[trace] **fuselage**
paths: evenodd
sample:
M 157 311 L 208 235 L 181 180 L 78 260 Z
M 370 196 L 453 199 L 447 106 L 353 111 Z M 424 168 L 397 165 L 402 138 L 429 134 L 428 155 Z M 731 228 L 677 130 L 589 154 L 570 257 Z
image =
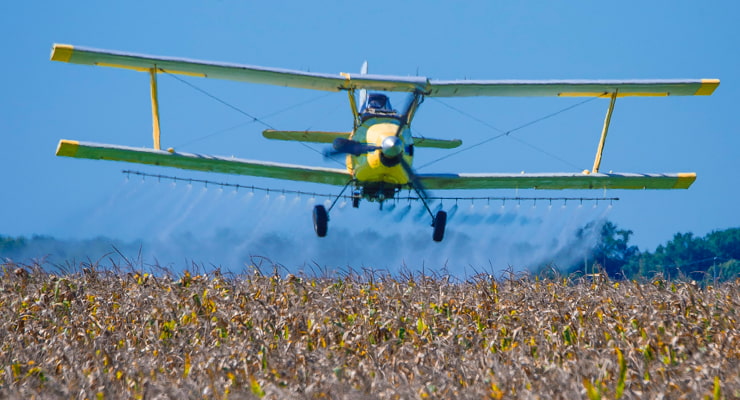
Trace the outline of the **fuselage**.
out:
M 366 151 L 347 151 L 346 166 L 354 180 L 355 196 L 381 202 L 386 199 L 391 198 L 403 187 L 409 185 L 409 179 L 414 150 L 413 140 L 409 127 L 411 107 L 419 104 L 417 96 L 402 115 L 392 107 L 388 97 L 380 93 L 371 93 L 366 96 L 361 95 L 362 108 L 356 114 L 356 127 L 349 137 L 349 141 L 365 147 Z
M 393 186 L 402 186 L 408 184 L 408 176 L 400 162 L 402 156 L 407 164 L 411 166 L 413 155 L 413 143 L 408 126 L 400 128 L 401 122 L 395 114 L 386 116 L 370 116 L 362 121 L 362 124 L 355 129 L 350 138 L 355 141 L 381 147 L 387 138 L 399 138 L 403 151 L 396 157 L 386 157 L 381 148 L 358 156 L 348 155 L 346 161 L 347 167 L 359 184 L 372 183 L 376 184 L 383 183 Z

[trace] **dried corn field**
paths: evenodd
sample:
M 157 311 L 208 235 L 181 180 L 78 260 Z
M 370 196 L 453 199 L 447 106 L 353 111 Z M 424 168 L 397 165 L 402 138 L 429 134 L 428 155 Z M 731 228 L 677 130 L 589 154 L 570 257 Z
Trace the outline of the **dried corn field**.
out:
M 576 282 L 563 278 L 539 280 L 531 277 L 496 278 L 481 275 L 462 282 L 440 276 L 353 274 L 330 278 L 269 276 L 255 272 L 237 276 L 210 273 L 154 276 L 144 273 L 89 269 L 57 276 L 34 268 L 6 264 L 0 277 L 1 352 L 0 398 L 176 399 L 199 398 L 645 398 L 731 398 L 740 396 L 740 334 L 737 329 L 740 281 L 704 288 L 685 283 L 657 280 L 642 282 L 614 282 L 603 279 Z

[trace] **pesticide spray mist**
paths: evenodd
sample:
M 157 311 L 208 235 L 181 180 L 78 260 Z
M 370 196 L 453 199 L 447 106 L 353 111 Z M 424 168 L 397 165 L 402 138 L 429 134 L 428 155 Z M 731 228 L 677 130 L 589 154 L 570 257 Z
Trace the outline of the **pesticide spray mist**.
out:
M 195 264 L 238 272 L 258 259 L 283 266 L 289 271 L 336 271 L 348 268 L 386 270 L 392 273 L 402 269 L 414 271 L 440 271 L 461 276 L 512 268 L 519 270 L 547 265 L 566 267 L 581 261 L 596 244 L 601 228 L 611 207 L 610 202 L 546 201 L 444 201 L 431 204 L 433 210 L 443 209 L 448 211 L 448 222 L 444 242 L 432 242 L 431 219 L 421 202 L 403 200 L 385 203 L 381 211 L 376 203 L 363 202 L 358 210 L 341 198 L 331 212 L 327 238 L 318 238 L 313 232 L 311 212 L 316 204 L 330 205 L 331 199 L 300 195 L 183 182 L 129 179 L 94 211 L 77 217 L 72 235 L 77 238 L 106 237 L 118 251 L 140 253 L 145 263 L 155 263 L 177 271 Z M 104 255 L 88 254 L 87 258 L 94 259 Z

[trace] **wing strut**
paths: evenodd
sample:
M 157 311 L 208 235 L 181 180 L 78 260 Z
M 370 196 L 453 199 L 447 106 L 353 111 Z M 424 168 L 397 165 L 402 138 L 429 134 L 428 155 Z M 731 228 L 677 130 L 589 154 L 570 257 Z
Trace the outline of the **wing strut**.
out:
M 349 100 L 353 115 L 353 131 L 357 129 L 359 122 L 360 118 L 359 117 L 359 113 L 355 97 L 355 89 L 349 89 L 348 92 Z
M 160 140 L 160 133 L 159 110 L 158 99 L 157 76 L 157 71 L 156 66 L 149 69 L 150 75 L 151 97 L 152 107 L 153 129 L 153 147 L 156 151 L 161 149 Z
M 610 104 L 606 114 L 604 123 L 599 143 L 597 150 L 593 167 L 591 173 L 598 173 L 600 166 L 606 138 L 608 131 L 612 114 L 618 94 L 618 90 L 615 90 L 611 95 Z

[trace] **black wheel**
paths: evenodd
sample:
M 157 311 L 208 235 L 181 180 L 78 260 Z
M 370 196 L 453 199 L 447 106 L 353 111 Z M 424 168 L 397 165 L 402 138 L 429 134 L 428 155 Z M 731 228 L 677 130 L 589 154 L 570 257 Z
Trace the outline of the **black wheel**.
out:
M 318 205 L 314 207 L 313 214 L 313 222 L 315 231 L 318 237 L 325 237 L 327 233 L 328 223 L 328 217 L 326 209 L 323 205 Z
M 441 242 L 443 239 L 446 225 L 447 213 L 444 211 L 438 211 L 434 219 L 433 226 L 434 230 L 433 231 L 433 240 L 436 242 Z

